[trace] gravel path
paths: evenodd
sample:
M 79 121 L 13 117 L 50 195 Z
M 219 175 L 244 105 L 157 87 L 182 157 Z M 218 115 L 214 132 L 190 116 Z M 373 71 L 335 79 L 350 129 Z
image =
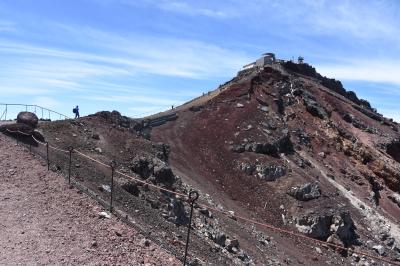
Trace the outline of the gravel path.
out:
M 132 228 L 119 221 L 115 217 L 100 219 L 98 213 L 104 210 L 94 200 L 74 189 L 69 189 L 62 177 L 52 172 L 48 172 L 44 162 L 30 154 L 26 148 L 16 145 L 14 141 L 3 135 L 0 135 L 0 261 L 0 265 L 182 265 L 177 259 L 163 250 Z

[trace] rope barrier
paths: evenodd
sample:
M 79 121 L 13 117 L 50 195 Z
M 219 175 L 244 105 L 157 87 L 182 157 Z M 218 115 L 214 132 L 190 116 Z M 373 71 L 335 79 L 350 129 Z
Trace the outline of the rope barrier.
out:
M 38 140 L 32 135 L 31 135 L 34 141 L 38 143 L 38 144 L 45 145 L 47 144 Z
M 300 238 L 305 239 L 312 242 L 318 243 L 324 246 L 328 246 L 343 250 L 349 252 L 364 256 L 373 259 L 397 265 L 400 265 L 400 263 L 396 263 L 389 260 L 365 253 L 341 246 L 336 244 L 323 241 L 309 237 L 305 235 L 301 234 L 288 230 L 282 228 L 276 227 L 270 224 L 258 222 L 252 219 L 250 219 L 240 216 L 234 215 L 235 218 L 257 225 L 270 229 L 277 232 L 283 233 Z M 158 189 L 164 191 L 187 198 L 187 195 L 174 191 L 155 185 L 139 179 L 120 172 L 116 170 L 116 173 L 140 183 L 145 184 Z M 211 210 L 229 216 L 233 216 L 229 212 L 223 211 L 213 207 L 203 204 L 197 204 L 199 207 Z M 91 160 L 107 167 L 111 167 L 93 158 L 78 151 L 77 152 L 81 155 Z
M 272 224 L 264 223 L 259 222 L 252 219 L 246 218 L 242 216 L 233 215 L 234 218 L 256 225 L 264 227 L 277 232 L 287 234 L 298 238 L 307 240 L 311 242 L 317 243 L 323 246 L 328 246 L 356 254 L 376 260 L 384 262 L 395 265 L 400 265 L 400 263 L 395 262 L 388 259 L 383 258 L 360 251 L 356 251 L 352 249 L 336 244 L 327 242 L 320 240 L 298 233 L 285 229 L 273 226 Z M 168 189 L 153 184 L 134 177 L 123 173 L 119 171 L 115 172 L 120 175 L 140 183 L 159 189 L 159 190 L 167 192 L 189 199 L 187 195 Z M 203 204 L 197 204 L 199 207 L 217 212 L 227 216 L 232 216 L 232 214 L 226 211 L 220 210 L 216 208 Z M 87 155 L 75 149 L 73 150 L 79 155 L 99 164 L 108 168 L 111 168 L 111 166 L 106 164 Z M 55 150 L 66 153 L 70 152 L 65 150 L 55 147 L 49 145 L 49 147 Z M 7 129 L 7 131 L 14 133 L 20 133 L 25 135 L 29 135 L 25 133 L 18 131 L 12 131 Z M 41 142 L 36 139 L 33 135 L 30 135 L 39 144 L 46 145 L 46 143 Z

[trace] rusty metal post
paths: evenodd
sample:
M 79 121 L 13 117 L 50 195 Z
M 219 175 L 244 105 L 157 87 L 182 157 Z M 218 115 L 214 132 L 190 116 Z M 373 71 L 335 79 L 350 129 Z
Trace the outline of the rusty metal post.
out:
M 111 194 L 110 197 L 110 212 L 112 212 L 113 206 L 113 200 L 114 184 L 114 175 L 116 164 L 117 163 L 113 160 L 110 165 L 111 167 L 111 177 L 110 194 Z
M 197 199 L 198 199 L 199 195 L 197 191 L 190 191 L 189 193 L 188 200 L 189 204 L 190 202 L 191 207 L 189 220 L 187 236 L 185 249 L 184 260 L 183 265 L 185 266 L 186 264 L 187 255 L 189 243 L 190 234 L 192 219 L 194 204 Z
M 68 176 L 68 183 L 71 184 L 71 173 L 72 157 L 73 147 L 71 146 L 68 147 L 69 155 L 69 161 Z
M 47 161 L 47 166 L 49 172 L 50 163 L 49 160 L 49 144 L 50 143 L 46 142 L 46 147 Z

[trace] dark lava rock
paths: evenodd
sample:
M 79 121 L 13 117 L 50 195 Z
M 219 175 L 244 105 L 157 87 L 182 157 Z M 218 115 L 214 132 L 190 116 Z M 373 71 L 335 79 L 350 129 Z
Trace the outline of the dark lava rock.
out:
M 354 223 L 348 211 L 343 211 L 338 213 L 330 213 L 321 215 L 315 214 L 304 215 L 296 219 L 296 226 L 299 231 L 308 235 L 315 238 L 323 240 L 327 240 L 329 236 L 335 235 L 346 245 L 353 243 L 356 240 L 357 236 L 355 232 L 355 228 Z
M 175 177 L 170 167 L 166 165 L 161 163 L 154 166 L 153 174 L 154 174 L 156 182 L 159 183 L 169 184 L 171 185 L 174 183 L 175 179 Z
M 169 145 L 162 143 L 155 143 L 157 144 L 153 144 L 153 148 L 155 149 L 155 153 L 156 157 L 165 162 L 167 162 L 169 157 L 170 152 L 170 148 Z
M 304 103 L 308 112 L 314 116 L 318 117 L 321 119 L 325 119 L 329 117 L 330 116 L 325 108 L 315 101 L 307 97 L 304 98 Z
M 317 182 L 315 183 L 307 183 L 303 185 L 294 187 L 291 188 L 287 193 L 298 200 L 302 201 L 306 201 L 318 198 L 321 196 L 321 191 L 319 186 Z
M 147 179 L 153 172 L 153 166 L 151 160 L 149 160 L 149 158 L 142 156 L 138 156 L 134 158 L 131 163 L 131 170 L 136 173 L 142 178 Z
M 38 118 L 35 113 L 29 112 L 20 112 L 17 117 L 17 123 L 25 124 L 33 128 L 36 128 L 38 124 L 39 119 Z
M 128 182 L 124 184 L 121 187 L 126 191 L 131 194 L 135 196 L 139 196 L 140 191 L 136 183 L 132 182 Z
M 151 158 L 144 156 L 136 156 L 132 161 L 130 167 L 132 171 L 138 174 L 141 178 L 146 179 L 150 177 L 152 182 L 157 183 L 162 183 L 168 185 L 172 185 L 175 181 L 175 177 L 170 167 L 166 163 L 162 161 L 158 158 Z
M 237 145 L 232 145 L 231 148 L 232 151 L 237 153 L 241 153 L 245 151 L 245 146 L 243 144 L 239 144 Z
M 290 135 L 288 134 L 284 134 L 283 136 L 278 139 L 274 142 L 270 143 L 249 143 L 245 145 L 245 150 L 251 152 L 270 155 L 275 157 L 279 157 L 279 153 L 283 153 L 288 154 L 292 153 L 294 150 L 293 144 L 291 141 Z
M 123 128 L 131 128 L 138 131 L 142 129 L 142 124 L 128 117 L 124 116 L 122 116 L 119 112 L 114 110 L 115 111 L 110 112 L 108 111 L 104 111 L 98 112 L 93 115 L 89 115 L 91 116 L 95 116 L 100 117 L 104 119 L 108 122 Z
M 268 181 L 274 181 L 279 178 L 285 175 L 286 173 L 286 168 L 282 166 L 271 164 L 273 165 L 258 165 L 257 168 L 258 176 L 262 179 Z
M 224 233 L 218 233 L 215 238 L 214 241 L 216 243 L 219 245 L 224 247 L 226 242 L 227 237 L 226 236 Z
M 173 218 L 173 222 L 177 225 L 187 225 L 189 221 L 189 219 L 186 213 L 183 202 L 177 199 L 172 199 L 169 205 L 170 212 L 170 216 Z
M 246 162 L 244 162 L 240 164 L 240 169 L 248 175 L 252 175 L 256 169 L 256 166 L 253 164 Z
M 395 160 L 400 163 L 400 139 L 397 139 L 393 140 L 388 144 L 386 146 L 386 152 Z

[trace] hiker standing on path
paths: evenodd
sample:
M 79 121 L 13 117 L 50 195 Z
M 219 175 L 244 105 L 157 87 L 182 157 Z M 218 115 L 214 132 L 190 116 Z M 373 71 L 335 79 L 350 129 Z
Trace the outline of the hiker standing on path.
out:
M 75 114 L 75 119 L 80 117 L 79 113 L 79 109 L 78 105 L 73 109 L 73 113 Z

